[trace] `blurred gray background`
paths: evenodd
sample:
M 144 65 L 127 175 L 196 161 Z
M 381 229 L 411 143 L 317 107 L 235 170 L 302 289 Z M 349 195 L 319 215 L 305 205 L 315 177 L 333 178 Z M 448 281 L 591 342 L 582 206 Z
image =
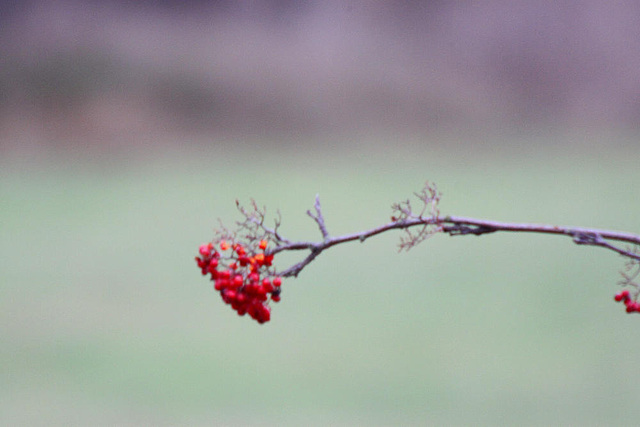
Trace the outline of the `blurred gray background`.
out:
M 515 222 L 536 222 L 640 232 L 638 197 L 640 61 L 640 2 L 445 1 L 54 1 L 0 1 L 0 425 L 219 425 L 223 426 L 494 425 L 636 425 L 640 387 L 636 379 L 639 318 L 612 301 L 623 259 L 602 249 L 578 246 L 559 236 L 489 235 L 478 238 L 436 236 L 408 253 L 397 254 L 398 234 L 385 233 L 362 244 L 339 245 L 319 257 L 296 278 L 283 281 L 282 301 L 272 308 L 272 321 L 261 326 L 227 308 L 194 264 L 198 246 L 212 238 L 219 217 L 229 226 L 238 218 L 234 202 L 254 198 L 271 213 L 282 212 L 282 233 L 293 241 L 322 238 L 305 212 L 320 193 L 329 232 L 336 235 L 368 229 L 389 221 L 392 203 L 406 199 L 429 179 L 443 191 L 441 213 Z M 274 263 L 282 270 L 298 258 L 278 255 Z
M 465 130 L 491 132 L 497 128 L 527 131 L 540 126 L 556 129 L 612 128 L 637 129 L 640 88 L 639 2 L 560 2 L 494 1 L 480 3 L 429 1 L 134 1 L 43 1 L 3 2 L 0 11 L 0 126 L 3 146 L 37 140 L 43 143 L 93 140 L 105 144 L 151 132 L 197 132 L 216 136 L 240 133 L 261 136 L 321 135 L 364 130 L 427 134 Z

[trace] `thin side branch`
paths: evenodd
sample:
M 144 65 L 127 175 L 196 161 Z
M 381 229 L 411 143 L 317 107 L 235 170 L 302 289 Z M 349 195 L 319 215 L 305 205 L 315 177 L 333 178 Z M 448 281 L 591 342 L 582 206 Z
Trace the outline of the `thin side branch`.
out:
M 316 212 L 315 216 L 310 210 L 307 210 L 307 214 L 316 222 L 320 230 L 322 235 L 325 240 L 329 238 L 329 234 L 327 230 L 324 218 L 322 214 L 320 200 L 318 195 L 316 195 L 315 200 L 314 207 Z

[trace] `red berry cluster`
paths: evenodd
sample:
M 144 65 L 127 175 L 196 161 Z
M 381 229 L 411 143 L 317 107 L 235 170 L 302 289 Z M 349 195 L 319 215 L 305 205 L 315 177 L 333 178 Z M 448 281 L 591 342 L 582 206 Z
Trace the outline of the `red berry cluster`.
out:
M 614 296 L 614 300 L 617 302 L 623 302 L 626 307 L 626 313 L 640 312 L 640 302 L 636 301 L 637 300 L 631 298 L 629 291 L 625 289 L 619 293 Z
M 281 286 L 282 278 L 273 275 L 270 271 L 274 255 L 266 255 L 267 242 L 261 239 L 255 248 L 249 248 L 237 243 L 233 244 L 221 239 L 215 246 L 211 243 L 202 244 L 199 249 L 199 255 L 195 259 L 203 275 L 210 274 L 215 290 L 219 291 L 224 302 L 230 305 L 241 316 L 247 314 L 261 324 L 269 321 L 271 316 L 269 304 L 270 301 L 276 302 L 280 301 Z

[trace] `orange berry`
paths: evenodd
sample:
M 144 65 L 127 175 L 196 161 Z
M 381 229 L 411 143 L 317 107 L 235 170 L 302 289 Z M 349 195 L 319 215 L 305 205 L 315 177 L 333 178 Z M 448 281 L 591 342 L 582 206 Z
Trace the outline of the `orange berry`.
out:
M 220 243 L 220 249 L 224 251 L 225 250 L 229 249 L 229 244 L 224 240 L 223 239 Z
M 268 242 L 264 240 L 261 240 L 259 243 L 259 248 L 263 250 L 267 248 Z
M 254 260 L 259 264 L 262 265 L 264 262 L 265 258 L 264 254 L 260 253 L 254 256 Z

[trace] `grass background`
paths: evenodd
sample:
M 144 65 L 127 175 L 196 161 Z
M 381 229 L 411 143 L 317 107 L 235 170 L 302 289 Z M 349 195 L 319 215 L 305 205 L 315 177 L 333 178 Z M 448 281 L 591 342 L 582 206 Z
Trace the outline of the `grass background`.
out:
M 330 233 L 339 234 L 370 228 L 388 220 L 391 203 L 406 198 L 429 178 L 443 191 L 442 213 L 507 221 L 552 223 L 640 231 L 635 183 L 640 182 L 637 145 L 630 136 L 563 136 L 474 140 L 369 137 L 310 140 L 302 144 L 251 140 L 208 144 L 203 141 L 184 141 L 184 148 L 132 148 L 116 152 L 12 152 L 0 159 L 0 423 L 7 425 L 632 425 L 638 420 L 640 387 L 636 377 L 639 320 L 612 302 L 622 258 L 601 249 L 574 246 L 569 238 L 504 234 L 458 238 L 437 236 L 406 254 L 396 253 L 398 234 L 389 233 L 365 242 L 338 246 L 317 259 L 295 280 L 285 280 L 282 301 L 274 307 L 272 321 L 262 327 L 225 307 L 192 262 L 199 244 L 210 239 L 218 217 L 230 224 L 236 217 L 234 200 L 254 198 L 283 214 L 283 233 L 293 239 L 318 238 L 316 226 L 304 213 L 319 192 Z

